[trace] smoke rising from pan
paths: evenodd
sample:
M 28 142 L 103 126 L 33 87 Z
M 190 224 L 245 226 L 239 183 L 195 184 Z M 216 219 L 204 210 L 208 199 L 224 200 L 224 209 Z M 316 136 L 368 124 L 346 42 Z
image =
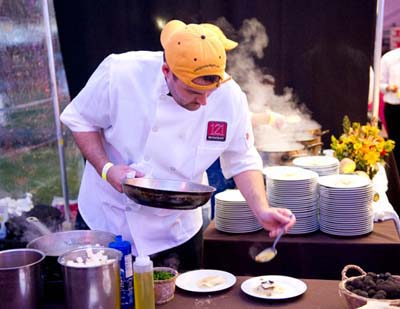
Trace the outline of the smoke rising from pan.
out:
M 269 110 L 280 113 L 290 118 L 301 119 L 296 122 L 296 127 L 319 127 L 318 123 L 312 120 L 310 113 L 305 104 L 301 104 L 296 97 L 292 88 L 286 87 L 281 95 L 276 94 L 275 89 L 275 78 L 271 75 L 264 73 L 262 69 L 257 65 L 256 61 L 263 58 L 265 50 L 268 47 L 269 39 L 264 25 L 254 18 L 244 20 L 239 30 L 235 31 L 233 27 L 227 21 L 224 17 L 219 17 L 215 23 L 224 30 L 227 36 L 239 42 L 238 47 L 233 50 L 228 52 L 228 66 L 227 71 L 241 87 L 247 96 L 250 111 L 257 113 Z M 264 129 L 268 130 L 268 138 L 287 130 L 291 127 L 290 125 L 280 130 L 269 127 Z M 262 126 L 255 131 L 256 139 L 256 144 L 264 143 L 259 139 L 265 139 L 267 134 L 264 134 Z M 288 136 L 287 131 L 284 136 Z

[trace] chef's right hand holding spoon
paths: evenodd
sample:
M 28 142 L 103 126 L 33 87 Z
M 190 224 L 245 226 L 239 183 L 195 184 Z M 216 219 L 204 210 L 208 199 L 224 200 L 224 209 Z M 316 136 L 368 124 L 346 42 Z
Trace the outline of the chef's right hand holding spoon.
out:
M 294 215 L 292 214 L 288 215 L 289 222 L 288 222 L 282 226 L 281 226 L 279 231 L 272 246 L 265 249 L 258 253 L 255 257 L 255 261 L 261 263 L 268 262 L 272 260 L 277 254 L 277 251 L 276 246 L 282 235 L 289 230 L 291 226 L 293 226 L 296 220 Z M 270 236 L 274 232 L 276 231 L 271 231 Z

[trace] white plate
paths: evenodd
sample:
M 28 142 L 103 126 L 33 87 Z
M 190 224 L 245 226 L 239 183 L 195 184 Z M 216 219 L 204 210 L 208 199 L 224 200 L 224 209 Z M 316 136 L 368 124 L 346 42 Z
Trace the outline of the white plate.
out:
M 248 279 L 241 284 L 241 288 L 243 292 L 247 294 L 258 298 L 269 299 L 286 299 L 298 296 L 304 293 L 307 289 L 307 285 L 302 281 L 298 279 L 290 277 L 285 276 L 273 275 L 263 276 L 255 277 Z M 260 283 L 266 280 L 270 280 L 284 288 L 283 292 L 275 295 L 267 296 L 258 294 L 255 290 Z
M 236 277 L 228 272 L 218 270 L 208 269 L 201 269 L 199 270 L 189 271 L 179 275 L 176 280 L 176 286 L 184 290 L 194 292 L 211 292 L 223 290 L 228 288 L 232 286 L 236 283 Z M 207 288 L 198 286 L 198 282 L 203 279 L 210 276 L 220 276 L 224 278 L 225 282 L 216 286 Z
M 267 178 L 267 180 L 288 181 L 305 181 L 318 178 L 318 174 L 314 172 L 304 169 L 298 167 L 288 166 L 273 166 L 271 167 L 266 167 L 263 171 Z
M 245 202 L 245 200 L 243 196 L 239 190 L 235 189 L 228 189 L 226 190 L 221 192 L 215 195 L 215 199 L 225 202 Z
M 325 156 L 304 156 L 306 157 L 301 157 L 295 158 L 292 162 L 294 166 L 298 166 L 303 168 L 312 167 L 329 167 L 337 165 L 339 165 L 339 160 L 336 158 Z
M 333 175 L 320 177 L 318 180 L 319 184 L 326 187 L 331 188 L 339 188 L 342 190 L 348 189 L 353 190 L 357 188 L 361 188 L 366 187 L 371 184 L 370 180 L 362 176 L 349 174 L 339 174 L 337 175 Z

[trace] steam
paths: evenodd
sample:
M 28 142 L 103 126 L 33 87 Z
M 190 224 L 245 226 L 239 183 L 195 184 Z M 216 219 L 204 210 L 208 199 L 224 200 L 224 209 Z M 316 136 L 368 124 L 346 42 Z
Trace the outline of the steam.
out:
M 248 99 L 249 107 L 250 111 L 256 113 L 270 111 L 276 112 L 285 115 L 287 120 L 287 124 L 284 128 L 276 129 L 266 125 L 259 125 L 254 131 L 257 145 L 273 142 L 273 137 L 282 141 L 282 135 L 288 140 L 292 139 L 289 132 L 297 131 L 300 128 L 305 130 L 318 128 L 319 124 L 311 119 L 311 115 L 305 104 L 300 103 L 294 93 L 292 88 L 286 87 L 281 95 L 275 94 L 275 78 L 271 75 L 264 73 L 262 69 L 256 65 L 256 60 L 264 58 L 264 50 L 267 48 L 269 41 L 264 25 L 254 18 L 244 20 L 241 27 L 237 32 L 238 38 L 233 35 L 233 28 L 224 17 L 220 17 L 215 23 L 222 28 L 228 37 L 238 41 L 239 43 L 238 47 L 228 53 L 228 71 L 246 94 Z

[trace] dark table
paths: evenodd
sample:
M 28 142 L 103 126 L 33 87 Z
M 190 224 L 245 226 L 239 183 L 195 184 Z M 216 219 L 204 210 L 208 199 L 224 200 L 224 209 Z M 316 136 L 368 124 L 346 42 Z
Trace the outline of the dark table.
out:
M 216 230 L 214 221 L 212 221 L 204 233 L 204 268 L 224 270 L 236 275 L 253 276 L 272 274 L 285 275 L 300 278 L 341 280 L 341 272 L 346 264 L 356 264 L 366 271 L 383 272 L 390 272 L 394 274 L 400 274 L 400 241 L 393 220 L 383 222 L 375 223 L 373 232 L 367 235 L 359 237 L 335 237 L 318 231 L 310 234 L 302 235 L 284 235 L 277 246 L 278 254 L 276 258 L 268 263 L 256 263 L 252 257 L 253 251 L 272 245 L 272 241 L 264 230 L 245 234 L 229 234 Z
M 339 296 L 338 289 L 339 281 L 329 280 L 313 280 L 307 279 L 303 280 L 307 285 L 307 290 L 302 296 L 287 300 L 269 301 L 252 297 L 247 295 L 241 291 L 240 286 L 243 281 L 249 278 L 239 276 L 235 285 L 231 288 L 227 290 L 215 293 L 205 293 L 203 294 L 186 292 L 177 288 L 175 298 L 168 303 L 155 307 L 166 309 L 175 309 L 182 308 L 189 309 L 193 308 L 222 309 L 264 308 L 269 307 L 299 309 L 326 309 L 347 308 L 345 299 Z
M 202 308 L 207 309 L 236 309 L 269 307 L 299 309 L 346 309 L 346 303 L 344 298 L 339 296 L 338 291 L 338 287 L 339 281 L 329 280 L 313 280 L 307 279 L 303 280 L 307 285 L 307 291 L 302 295 L 298 297 L 286 300 L 269 301 L 252 297 L 247 295 L 241 291 L 240 286 L 243 281 L 250 277 L 238 277 L 235 285 L 227 290 L 211 293 L 197 293 L 187 292 L 178 288 L 176 290 L 174 299 L 167 303 L 156 306 L 156 308 L 169 309 L 198 309 Z M 44 309 L 60 309 L 65 308 L 63 304 L 59 302 L 54 302 L 45 304 Z

